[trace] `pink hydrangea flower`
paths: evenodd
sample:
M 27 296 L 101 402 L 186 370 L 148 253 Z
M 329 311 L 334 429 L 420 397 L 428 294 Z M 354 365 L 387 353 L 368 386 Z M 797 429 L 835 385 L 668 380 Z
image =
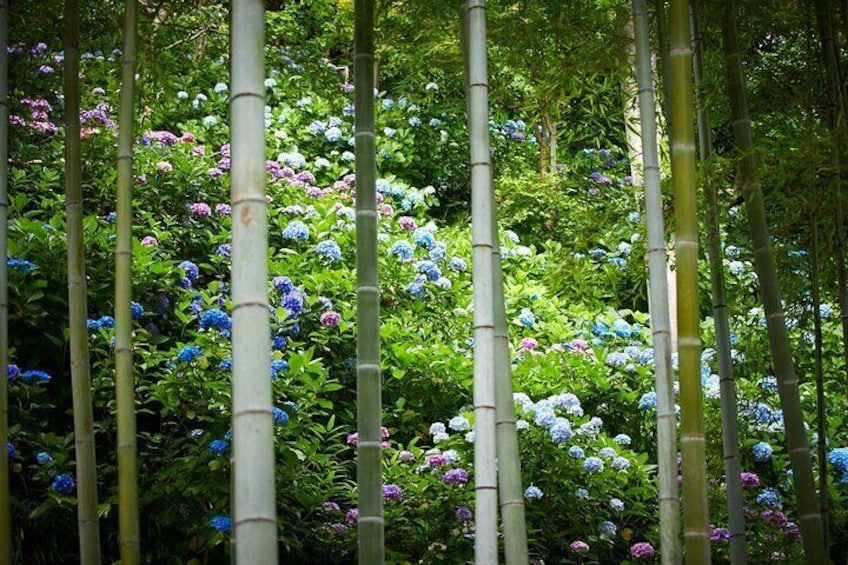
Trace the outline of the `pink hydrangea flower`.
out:
M 630 551 L 632 557 L 637 558 L 648 557 L 652 557 L 655 555 L 655 551 L 652 545 L 648 542 L 640 542 L 631 546 Z
M 211 209 L 209 205 L 205 203 L 194 203 L 189 206 L 190 211 L 194 216 L 201 217 L 206 217 L 211 216 Z
M 341 319 L 341 315 L 337 312 L 333 311 L 329 311 L 323 313 L 320 318 L 320 321 L 322 325 L 330 327 L 335 327 L 339 325 Z
M 588 544 L 581 540 L 576 540 L 570 544 L 570 548 L 572 552 L 579 553 L 583 553 L 588 552 L 590 548 Z
M 528 350 L 532 351 L 538 347 L 538 342 L 536 339 L 527 337 L 522 339 L 519 345 L 519 349 Z
M 215 209 L 216 213 L 223 215 L 231 215 L 231 205 L 224 203 L 216 204 Z
M 198 156 L 204 156 L 206 152 L 206 149 L 204 145 L 198 145 L 191 148 L 191 153 Z
M 156 164 L 156 168 L 158 172 L 165 173 L 173 171 L 173 167 L 169 162 L 165 161 L 161 161 Z
M 756 473 L 746 472 L 741 472 L 741 483 L 743 488 L 755 488 L 760 486 L 760 481 L 758 476 Z
M 102 95 L 106 94 L 105 90 L 101 87 L 94 87 L 91 92 L 93 94 L 97 94 Z
M 185 132 L 180 138 L 180 141 L 188 143 L 192 143 L 196 142 L 196 138 L 193 134 L 189 132 Z
M 158 246 L 158 241 L 155 237 L 151 236 L 146 236 L 140 241 L 141 245 L 146 246 Z
M 399 453 L 398 458 L 401 460 L 411 462 L 411 461 L 415 461 L 415 456 L 412 452 L 407 450 L 404 450 Z
M 359 513 L 357 508 L 353 508 L 348 510 L 346 514 L 346 521 L 350 524 L 355 524 L 358 520 Z
M 431 468 L 437 468 L 445 465 L 447 462 L 446 458 L 440 454 L 436 454 L 427 456 L 426 460 L 426 464 Z

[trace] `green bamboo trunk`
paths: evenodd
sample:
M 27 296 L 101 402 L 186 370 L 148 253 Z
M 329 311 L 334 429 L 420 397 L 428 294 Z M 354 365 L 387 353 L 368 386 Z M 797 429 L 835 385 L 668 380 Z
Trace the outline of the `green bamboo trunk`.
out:
M 86 565 L 100 565 L 99 520 L 97 510 L 96 466 L 88 339 L 86 281 L 81 180 L 79 93 L 79 0 L 65 0 L 64 7 L 65 38 L 64 81 L 65 131 L 65 179 L 68 249 L 68 283 L 70 348 L 77 486 L 77 508 L 80 545 L 80 562 Z
M 264 4 L 262 0 L 234 0 L 231 4 L 231 77 L 230 112 L 232 156 L 231 195 L 233 224 L 232 239 L 233 369 L 232 378 L 233 466 L 232 505 L 234 520 L 235 561 L 240 564 L 271 565 L 278 562 L 278 534 L 276 512 L 274 457 L 274 428 L 271 383 L 268 377 L 270 369 L 270 334 L 267 255 L 268 251 L 268 227 L 265 172 Z
M 670 54 L 668 33 L 669 29 L 666 14 L 666 0 L 655 0 L 654 4 L 657 22 L 657 41 L 659 46 L 660 58 L 660 76 L 663 93 L 662 108 L 665 120 L 667 135 L 670 135 L 672 123 L 672 119 L 671 101 L 672 97 L 671 80 Z
M 828 555 L 830 546 L 829 535 L 829 502 L 827 484 L 828 473 L 827 468 L 827 438 L 826 401 L 823 371 L 823 342 L 821 318 L 820 311 L 821 301 L 820 297 L 818 239 L 818 223 L 817 212 L 814 205 L 812 212 L 812 221 L 810 269 L 811 300 L 813 309 L 814 337 L 814 372 L 816 383 L 817 426 L 817 457 L 819 465 L 818 474 L 819 502 L 822 519 L 825 551 Z M 814 188 L 813 195 L 817 192 Z
M 724 271 L 721 248 L 718 189 L 710 174 L 704 174 L 702 179 L 707 205 L 708 252 L 711 278 L 712 304 L 719 377 L 726 492 L 728 511 L 728 528 L 730 532 L 730 557 L 732 565 L 746 565 L 747 554 L 739 446 L 736 392 L 732 364 L 729 319 L 725 289 Z M 705 102 L 707 97 L 703 84 L 703 57 L 702 38 L 698 22 L 698 0 L 691 0 L 691 30 L 693 45 L 694 78 L 698 94 L 697 118 L 699 154 L 703 167 L 709 163 L 712 152 L 709 112 Z
M 475 561 L 479 564 L 495 564 L 498 560 L 497 525 L 498 497 L 496 463 L 496 428 L 494 354 L 494 313 L 493 274 L 494 228 L 492 224 L 492 174 L 489 150 L 486 21 L 485 0 L 470 0 L 466 3 L 468 64 L 467 97 L 472 199 L 472 225 L 474 321 L 474 406 L 475 454 L 474 459 L 475 481 Z
M 670 43 L 670 73 L 672 96 L 671 105 L 673 128 L 671 132 L 671 147 L 676 223 L 677 296 L 682 459 L 685 556 L 687 564 L 706 564 L 711 563 L 706 484 L 705 446 L 700 371 L 700 323 L 698 297 L 698 227 L 696 203 L 696 167 L 694 129 L 693 72 L 688 0 L 671 0 L 669 13 Z
M 358 466 L 359 519 L 358 523 L 359 547 L 359 563 L 363 565 L 380 564 L 385 561 L 381 461 L 382 454 L 381 441 L 380 300 L 378 272 L 378 247 L 377 238 L 378 222 L 376 192 L 376 154 L 374 116 L 374 0 L 355 0 L 354 60 L 355 112 L 355 143 L 357 191 L 356 199 L 357 273 L 357 405 L 359 440 L 357 451 Z
M 6 376 L 8 364 L 8 291 L 7 265 L 8 209 L 8 56 L 7 52 L 8 38 L 9 0 L 0 0 L 0 565 L 12 565 L 11 522 L 11 510 L 9 476 L 9 460 L 6 446 L 8 439 L 8 385 Z
M 768 238 L 768 230 L 756 160 L 753 150 L 753 136 L 747 104 L 736 27 L 735 0 L 727 0 L 723 17 L 723 35 L 728 87 L 732 113 L 735 143 L 739 156 L 737 182 L 745 201 L 755 260 L 755 264 L 763 300 L 774 370 L 778 383 L 778 392 L 783 411 L 788 453 L 793 471 L 793 479 L 805 554 L 805 564 L 817 565 L 826 563 L 822 521 L 814 483 L 810 451 L 804 428 L 804 418 L 784 315 L 773 253 Z
M 115 356 L 118 451 L 119 539 L 122 565 L 139 565 L 141 560 L 138 495 L 137 442 L 135 408 L 131 305 L 132 295 L 132 201 L 133 167 L 132 152 L 134 117 L 134 83 L 136 51 L 136 28 L 137 6 L 135 0 L 126 0 L 119 121 L 117 189 L 115 304 L 116 338 Z
M 676 423 L 671 364 L 671 340 L 667 276 L 667 263 L 659 162 L 657 149 L 656 118 L 646 7 L 645 0 L 632 0 L 635 43 L 635 68 L 637 73 L 645 200 L 645 210 L 647 226 L 651 325 L 655 367 L 655 386 L 657 394 L 657 428 L 660 526 L 660 553 L 662 565 L 677 565 L 680 561 L 680 510 L 677 479 L 676 456 Z

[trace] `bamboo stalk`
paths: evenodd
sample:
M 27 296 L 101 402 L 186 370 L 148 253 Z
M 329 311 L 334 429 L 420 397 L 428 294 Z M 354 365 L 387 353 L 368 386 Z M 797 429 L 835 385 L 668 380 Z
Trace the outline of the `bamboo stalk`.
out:
M 665 234 L 657 141 L 656 115 L 651 67 L 649 37 L 645 0 L 632 0 L 639 113 L 641 137 L 647 230 L 651 326 L 655 368 L 655 386 L 657 394 L 657 427 L 660 527 L 660 553 L 662 565 L 677 565 L 680 561 L 680 514 L 676 462 L 677 443 L 671 363 L 671 333 L 670 329 Z
M 78 506 L 77 510 L 80 547 L 80 562 L 86 565 L 100 565 L 99 520 L 97 510 L 96 464 L 87 322 L 87 297 L 81 180 L 80 131 L 79 104 L 79 0 L 65 0 L 64 7 L 65 34 L 64 51 L 65 159 L 65 179 L 68 249 L 68 281 L 70 348 Z
M 475 431 L 475 562 L 479 564 L 496 564 L 498 560 L 497 525 L 498 496 L 495 459 L 496 453 L 496 422 L 494 368 L 494 341 L 493 246 L 492 176 L 488 132 L 488 99 L 485 0 L 468 0 L 466 4 L 468 65 L 467 72 L 468 121 L 472 196 L 472 225 L 474 320 L 474 395 Z
M 8 0 L 0 0 L 0 565 L 12 565 L 12 546 L 11 501 L 8 453 L 6 447 L 8 439 L 8 381 L 6 377 L 8 365 L 8 290 L 7 265 L 8 253 L 7 249 L 8 227 L 8 118 L 9 114 L 8 97 L 8 34 L 9 4 Z
M 377 238 L 378 222 L 376 192 L 376 147 L 374 117 L 374 0 L 355 0 L 354 56 L 356 185 L 357 285 L 357 405 L 359 440 L 357 451 L 359 506 L 358 532 L 359 538 L 359 563 L 363 565 L 379 564 L 385 561 L 381 463 L 382 451 L 381 440 L 380 299 L 378 271 L 378 247 Z
M 730 557 L 732 565 L 746 565 L 747 554 L 739 446 L 736 391 L 732 365 L 730 333 L 721 245 L 718 190 L 709 173 L 702 176 L 707 205 L 708 252 L 711 280 L 712 303 L 719 376 L 726 491 L 730 537 Z M 690 0 L 691 31 L 693 46 L 694 78 L 698 95 L 697 116 L 699 156 L 702 164 L 709 163 L 712 153 L 709 111 L 706 105 L 706 93 L 703 83 L 703 45 L 701 31 L 698 24 L 698 0 Z
M 741 68 L 741 56 L 737 37 L 735 0 L 727 0 L 723 16 L 723 35 L 728 87 L 733 120 L 734 135 L 738 158 L 737 181 L 745 201 L 754 253 L 756 269 L 763 299 L 772 358 L 784 420 L 787 440 L 787 451 L 791 463 L 806 563 L 810 565 L 826 564 L 822 520 L 816 495 L 809 447 L 804 428 L 804 418 L 784 315 L 773 253 L 768 238 L 768 230 L 757 164 L 753 149 L 753 136 L 745 92 L 744 79 Z
M 138 565 L 141 561 L 140 535 L 138 505 L 137 439 L 136 434 L 131 304 L 132 294 L 132 198 L 133 168 L 132 152 L 134 117 L 134 92 L 136 52 L 136 29 L 137 5 L 134 0 L 126 0 L 119 121 L 117 180 L 116 255 L 115 296 L 116 345 L 115 349 L 118 455 L 119 521 L 119 540 L 121 560 L 124 565 Z
M 693 97 L 692 58 L 687 0 L 671 0 L 669 16 L 670 38 L 670 73 L 672 96 L 671 104 L 673 128 L 671 134 L 672 170 L 676 219 L 675 249 L 676 253 L 680 397 L 681 409 L 681 444 L 683 476 L 683 519 L 686 562 L 692 564 L 706 564 L 711 563 L 706 485 L 705 444 L 700 373 L 700 324 L 698 300 L 698 232 L 697 211 Z
M 232 505 L 234 518 L 235 561 L 240 564 L 271 565 L 278 562 L 274 458 L 274 428 L 271 385 L 268 375 L 270 370 L 270 334 L 267 255 L 267 207 L 265 177 L 264 3 L 260 0 L 234 0 L 231 4 L 231 93 L 230 97 L 232 162 L 231 198 L 233 223 L 232 235 L 233 371 L 232 379 L 233 473 Z

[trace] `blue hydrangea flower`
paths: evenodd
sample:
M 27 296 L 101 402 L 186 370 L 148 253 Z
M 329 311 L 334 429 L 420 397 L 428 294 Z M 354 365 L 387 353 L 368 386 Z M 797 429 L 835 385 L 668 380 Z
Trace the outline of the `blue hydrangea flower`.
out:
M 390 251 L 396 258 L 402 261 L 411 261 L 413 257 L 414 249 L 407 241 L 402 240 L 396 242 L 391 246 Z
M 21 375 L 24 380 L 32 382 L 33 381 L 37 383 L 45 383 L 51 381 L 52 377 L 44 371 L 38 370 L 28 370 Z
M 433 247 L 429 251 L 429 258 L 433 261 L 437 263 L 441 263 L 445 261 L 446 257 L 446 247 L 444 243 L 440 242 L 436 242 Z
M 429 249 L 435 245 L 436 241 L 432 229 L 425 226 L 414 229 L 412 236 L 417 246 Z
M 413 117 L 408 119 L 408 124 L 413 127 L 416 127 L 421 125 L 421 119 L 417 117 Z
M 141 318 L 144 312 L 143 306 L 140 303 L 132 301 L 131 304 L 131 314 L 133 319 L 137 320 Z
M 320 121 L 312 121 L 308 127 L 308 131 L 313 135 L 323 134 L 327 127 Z
M 303 222 L 295 220 L 289 223 L 283 231 L 281 236 L 285 239 L 292 240 L 300 240 L 304 241 L 309 239 L 309 229 Z
M 843 473 L 848 473 L 848 447 L 842 447 L 831 450 L 828 456 L 828 460 L 834 467 L 834 468 Z
M 782 505 L 779 494 L 775 489 L 770 488 L 766 488 L 758 495 L 756 499 L 759 504 L 766 506 L 780 508 Z
M 587 500 L 589 497 L 589 493 L 587 489 L 583 488 L 580 488 L 576 489 L 575 494 L 576 498 L 583 500 Z
M 441 124 L 441 120 L 437 118 L 431 118 L 428 123 L 430 127 L 439 127 Z
M 283 307 L 286 311 L 290 318 L 295 318 L 303 311 L 304 305 L 304 301 L 302 296 L 297 288 L 294 288 L 284 296 L 282 302 Z
M 452 282 L 446 277 L 442 276 L 435 281 L 435 285 L 439 288 L 445 290 L 449 290 L 452 286 Z
M 197 357 L 202 354 L 202 349 L 196 345 L 190 344 L 183 347 L 179 352 L 177 357 L 178 361 L 186 363 L 193 361 Z
M 278 276 L 273 279 L 272 283 L 275 288 L 282 293 L 289 293 L 295 287 L 289 277 L 283 276 Z
M 616 456 L 611 463 L 611 467 L 616 470 L 622 471 L 623 470 L 627 470 L 631 465 L 630 461 L 626 457 Z
M 341 250 L 338 244 L 332 240 L 326 240 L 318 243 L 316 247 L 316 253 L 323 258 L 331 262 L 336 262 L 342 259 L 342 255 Z
M 340 141 L 342 137 L 342 130 L 338 127 L 330 127 L 324 132 L 324 136 L 327 141 L 335 143 Z
M 276 336 L 272 336 L 272 350 L 279 351 L 284 351 L 287 346 L 286 341 L 284 337 L 279 335 L 274 335 Z
M 733 260 L 728 264 L 728 268 L 731 274 L 735 276 L 739 276 L 745 272 L 745 265 L 740 261 Z
M 581 459 L 585 458 L 585 454 L 583 449 L 578 446 L 574 445 L 569 448 L 568 453 L 570 457 L 577 459 Z
M 618 337 L 623 338 L 629 338 L 632 333 L 632 329 L 630 324 L 626 321 L 622 319 L 616 319 L 613 324 L 612 330 Z
M 457 416 L 450 419 L 448 423 L 449 428 L 454 431 L 466 431 L 470 429 L 470 423 L 465 417 L 461 416 Z
M 179 268 L 185 272 L 185 278 L 190 281 L 194 281 L 198 277 L 200 272 L 198 267 L 195 263 L 185 260 L 187 261 L 183 261 L 179 264 Z
M 39 463 L 46 464 L 53 462 L 53 458 L 52 457 L 49 453 L 45 452 L 40 452 L 36 455 L 36 459 Z
M 606 360 L 607 365 L 614 367 L 622 367 L 626 366 L 629 361 L 629 357 L 625 353 L 617 351 L 613 351 L 607 355 Z
M 762 441 L 754 445 L 752 449 L 754 454 L 755 461 L 761 462 L 768 461 L 771 457 L 773 452 L 773 448 L 767 443 Z
M 426 292 L 425 285 L 427 278 L 425 275 L 417 275 L 413 280 L 407 287 L 407 291 L 413 296 L 419 299 L 424 299 L 426 296 Z
M 603 447 L 599 452 L 600 457 L 607 459 L 611 459 L 617 456 L 616 450 L 611 447 Z
M 59 474 L 52 480 L 51 487 L 53 490 L 62 494 L 70 494 L 75 489 L 75 483 L 72 477 L 66 474 Z
M 88 319 L 87 322 L 87 328 L 90 330 L 98 330 L 101 328 L 100 321 L 99 319 Z
M 467 266 L 466 262 L 462 259 L 458 257 L 454 257 L 450 260 L 449 267 L 450 269 L 456 272 L 463 272 L 467 270 Z
M 21 370 L 17 365 L 13 364 L 7 364 L 7 379 L 13 379 L 17 377 L 21 374 Z
M 619 499 L 618 498 L 614 498 L 610 500 L 609 504 L 612 509 L 619 512 L 624 511 L 625 507 L 624 503 Z
M 229 441 L 217 439 L 210 442 L 209 446 L 209 450 L 214 454 L 218 455 L 222 454 L 228 450 L 229 446 Z
M 552 441 L 557 444 L 566 442 L 570 440 L 573 434 L 569 421 L 564 418 L 557 418 L 553 426 L 550 427 L 549 432 Z
M 626 434 L 619 434 L 615 436 L 614 441 L 618 444 L 623 446 L 627 446 L 631 444 L 632 440 L 630 436 Z
M 7 442 L 7 453 L 9 458 L 12 458 L 16 456 L 16 450 L 14 446 L 11 442 Z
M 212 518 L 209 523 L 210 526 L 219 532 L 223 533 L 227 533 L 231 532 L 232 527 L 232 523 L 231 518 L 224 516 L 219 515 Z
M 422 274 L 426 276 L 430 281 L 436 281 L 441 275 L 441 271 L 438 267 L 433 261 L 425 260 L 418 263 L 416 267 L 417 272 Z
M 603 461 L 598 457 L 587 457 L 582 465 L 582 469 L 590 473 L 595 473 L 603 471 L 604 467 Z
M 284 360 L 272 359 L 270 366 L 270 374 L 272 378 L 275 378 L 281 374 L 287 372 L 289 369 L 289 364 Z
M 115 328 L 115 319 L 110 316 L 103 316 L 97 320 L 99 328 Z
M 518 320 L 521 325 L 527 328 L 532 328 L 535 326 L 536 320 L 535 316 L 530 309 L 524 308 L 518 316 Z
M 543 498 L 543 493 L 540 488 L 539 488 L 534 485 L 530 485 L 525 489 L 524 494 L 525 499 L 533 499 L 537 500 Z
M 640 399 L 638 407 L 643 410 L 647 410 L 656 408 L 657 399 L 657 395 L 653 390 L 642 395 Z
M 601 535 L 612 536 L 616 534 L 617 530 L 617 526 L 613 522 L 609 521 L 603 521 L 599 526 L 599 530 Z
M 219 309 L 210 309 L 202 312 L 200 319 L 200 325 L 202 329 L 209 329 L 214 328 L 220 330 L 229 330 L 232 326 L 232 320 L 226 313 Z
M 21 274 L 25 275 L 35 270 L 37 266 L 31 262 L 26 260 L 13 258 L 9 258 L 7 261 L 7 268 L 18 272 Z
M 277 424 L 283 425 L 288 424 L 290 420 L 289 416 L 287 412 L 275 406 L 276 407 L 272 407 L 272 411 L 274 420 Z
M 219 369 L 225 371 L 230 371 L 232 368 L 232 359 L 228 358 L 224 358 L 219 364 Z

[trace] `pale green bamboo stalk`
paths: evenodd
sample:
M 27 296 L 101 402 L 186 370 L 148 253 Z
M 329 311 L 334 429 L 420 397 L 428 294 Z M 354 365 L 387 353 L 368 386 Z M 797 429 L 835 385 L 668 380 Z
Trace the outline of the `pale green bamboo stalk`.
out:
M 664 115 L 666 128 L 666 134 L 670 136 L 672 121 L 671 99 L 672 99 L 669 40 L 668 35 L 668 24 L 666 15 L 665 0 L 655 0 L 654 4 L 656 13 L 657 23 L 657 37 L 660 59 L 660 78 L 663 94 L 663 98 L 661 107 Z
M 359 563 L 363 565 L 380 564 L 385 561 L 381 461 L 382 453 L 381 440 L 380 301 L 377 234 L 378 226 L 376 191 L 376 147 L 374 117 L 374 0 L 355 0 L 354 56 L 356 186 L 357 284 L 357 407 L 359 442 L 357 446 L 359 511 L 358 528 L 359 542 Z
M 651 67 L 649 37 L 645 0 L 632 0 L 635 38 L 635 69 L 637 73 L 645 200 L 645 210 L 647 226 L 651 324 L 655 369 L 655 386 L 657 394 L 657 428 L 660 528 L 660 553 L 662 565 L 677 565 L 680 561 L 680 511 L 676 462 L 677 445 L 676 438 L 676 423 L 671 363 L 671 333 L 670 329 L 665 234 L 657 141 L 656 115 Z
M 232 161 L 231 177 L 232 233 L 233 372 L 232 377 L 233 477 L 232 503 L 234 528 L 235 560 L 241 565 L 272 565 L 278 562 L 274 458 L 274 427 L 271 382 L 268 378 L 270 367 L 270 334 L 267 255 L 268 247 L 265 172 L 264 4 L 262 0 L 234 0 L 231 4 L 231 85 L 230 101 Z
M 89 349 L 88 345 L 86 279 L 81 178 L 79 91 L 79 0 L 64 0 L 65 40 L 64 45 L 65 167 L 66 211 L 67 216 L 69 325 L 77 489 L 77 507 L 81 563 L 85 565 L 100 565 L 100 545 L 96 474 L 95 440 L 93 428 Z
M 671 134 L 672 171 L 676 219 L 675 249 L 676 253 L 680 397 L 681 409 L 681 443 L 683 478 L 683 519 L 686 564 L 707 564 L 711 562 L 706 484 L 705 443 L 700 372 L 700 323 L 698 299 L 698 236 L 694 126 L 693 71 L 690 37 L 688 0 L 671 0 L 669 13 L 670 41 L 670 73 L 672 96 L 671 104 L 673 128 Z
M 732 114 L 735 143 L 738 154 L 737 182 L 745 201 L 755 260 L 755 264 L 763 300 L 774 370 L 778 385 L 778 392 L 783 411 L 788 453 L 793 471 L 793 479 L 805 554 L 805 563 L 812 565 L 824 564 L 827 560 L 823 546 L 823 526 L 814 484 L 810 451 L 804 428 L 804 418 L 784 315 L 773 253 L 768 238 L 768 230 L 756 158 L 753 152 L 753 135 L 747 103 L 736 29 L 735 0 L 726 0 L 723 18 L 723 36 L 728 88 Z
M 9 478 L 9 460 L 6 447 L 8 439 L 8 385 L 6 376 L 8 364 L 8 290 L 7 265 L 8 253 L 7 248 L 8 226 L 8 118 L 9 114 L 8 99 L 8 32 L 9 4 L 8 0 L 0 0 L 0 565 L 12 565 L 11 500 Z
M 141 559 L 138 495 L 137 444 L 135 406 L 131 303 L 132 295 L 132 199 L 133 167 L 132 152 L 134 117 L 134 93 L 136 49 L 136 28 L 137 6 L 135 0 L 125 0 L 124 44 L 122 66 L 119 120 L 117 187 L 115 304 L 116 344 L 115 350 L 118 453 L 119 525 L 119 542 L 122 565 L 140 565 Z
M 492 174 L 489 150 L 486 21 L 485 0 L 467 0 L 466 5 L 468 65 L 467 85 L 472 201 L 472 225 L 474 321 L 474 375 L 475 453 L 474 460 L 475 482 L 475 562 L 479 564 L 496 564 L 498 560 L 497 525 L 498 498 L 496 464 L 496 424 L 494 366 L 494 316 L 493 275 Z
M 730 557 L 732 565 L 745 565 L 747 561 L 744 506 L 738 431 L 736 390 L 732 365 L 730 334 L 721 247 L 718 190 L 710 175 L 702 176 L 707 205 L 708 253 L 710 267 L 713 315 L 720 387 L 724 464 L 730 538 Z M 702 164 L 708 163 L 712 153 L 709 112 L 706 106 L 706 94 L 703 84 L 703 45 L 701 32 L 698 23 L 698 0 L 690 0 L 691 31 L 693 47 L 694 77 L 698 97 L 697 116 L 699 154 Z

